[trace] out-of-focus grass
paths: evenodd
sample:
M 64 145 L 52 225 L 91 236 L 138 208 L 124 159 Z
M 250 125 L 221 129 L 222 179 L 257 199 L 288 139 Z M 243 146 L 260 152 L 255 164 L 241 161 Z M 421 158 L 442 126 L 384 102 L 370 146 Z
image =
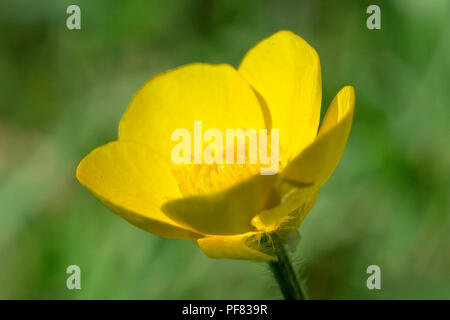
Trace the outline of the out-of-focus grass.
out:
M 323 113 L 336 92 L 345 84 L 355 85 L 357 95 L 356 113 L 349 143 L 339 166 L 320 194 L 318 201 L 300 229 L 302 239 L 295 256 L 311 298 L 450 298 L 450 252 L 449 185 L 450 151 L 448 133 L 449 108 L 450 41 L 447 30 L 450 9 L 447 0 L 381 2 L 382 29 L 372 31 L 365 28 L 366 8 L 375 1 L 180 1 L 135 1 L 131 2 L 93 1 L 31 1 L 3 1 L 0 5 L 0 82 L 1 86 L 0 129 L 0 298 L 192 298 L 280 298 L 279 293 L 265 266 L 257 263 L 207 259 L 191 242 L 159 238 L 133 227 L 110 212 L 76 182 L 74 172 L 78 161 L 93 148 L 115 139 L 119 119 L 135 91 L 150 77 L 169 68 L 195 61 L 238 64 L 245 52 L 258 41 L 280 29 L 289 29 L 302 36 L 316 48 L 321 58 L 323 85 Z M 73 2 L 81 6 L 82 30 L 70 31 L 65 28 L 66 7 Z M 366 287 L 366 267 L 372 264 L 380 265 L 382 273 L 382 291 L 369 291 Z M 67 291 L 65 268 L 72 264 L 80 265 L 82 272 L 82 290 Z

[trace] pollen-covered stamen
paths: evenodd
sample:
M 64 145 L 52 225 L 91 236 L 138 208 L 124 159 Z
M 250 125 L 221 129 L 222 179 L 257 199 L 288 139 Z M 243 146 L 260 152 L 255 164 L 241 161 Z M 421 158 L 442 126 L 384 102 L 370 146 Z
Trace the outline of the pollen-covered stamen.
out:
M 223 164 L 213 164 L 209 165 L 205 164 L 191 164 L 183 165 L 177 165 L 172 171 L 178 183 L 182 195 L 185 196 L 199 195 L 218 192 L 234 185 L 253 175 L 258 173 L 259 168 L 255 168 L 255 165 Z
M 181 164 L 174 167 L 173 173 L 177 181 L 181 192 L 183 196 L 187 196 L 198 195 L 217 192 L 232 186 L 254 175 L 259 173 L 260 167 L 259 163 L 253 164 L 249 163 L 248 151 L 243 154 L 239 150 L 235 148 L 234 157 L 233 161 L 227 160 L 233 163 L 227 163 L 226 152 L 222 152 L 223 159 L 221 164 L 214 163 L 210 164 L 203 163 L 201 164 Z M 216 149 L 213 154 L 218 151 Z M 249 150 L 247 147 L 245 150 Z
M 260 174 L 265 171 L 261 170 L 274 165 L 271 163 L 261 163 L 260 151 L 258 147 L 263 147 L 263 150 L 268 156 L 271 155 L 271 148 L 267 141 L 270 141 L 270 135 L 265 142 L 260 140 L 259 144 L 249 143 L 249 139 L 245 140 L 244 149 L 235 144 L 228 145 L 226 150 L 214 150 L 210 153 L 214 159 L 217 153 L 222 154 L 222 161 L 218 163 L 207 164 L 205 160 L 200 164 L 191 163 L 189 164 L 179 164 L 174 166 L 172 172 L 178 184 L 182 196 L 186 196 L 201 195 L 211 193 L 218 192 L 237 184 L 251 177 L 251 176 Z M 281 158 L 279 155 L 281 150 L 279 150 L 277 156 L 277 168 L 281 168 Z M 207 148 L 204 145 L 203 151 Z M 203 159 L 205 158 L 203 152 Z

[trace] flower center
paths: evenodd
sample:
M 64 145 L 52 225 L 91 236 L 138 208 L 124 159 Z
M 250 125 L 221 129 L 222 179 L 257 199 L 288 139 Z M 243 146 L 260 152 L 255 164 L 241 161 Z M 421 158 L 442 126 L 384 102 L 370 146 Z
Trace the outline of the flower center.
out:
M 209 165 L 205 164 L 190 164 L 186 165 L 179 165 L 172 171 L 178 183 L 179 187 L 181 193 L 184 197 L 218 192 L 245 180 L 251 176 L 259 173 L 260 165 L 236 164 L 213 164 Z
M 261 168 L 270 168 L 273 164 L 261 164 L 258 158 L 257 163 L 249 163 L 249 149 L 247 144 L 244 153 L 235 148 L 233 163 L 229 163 L 225 160 L 221 165 L 216 163 L 210 164 L 203 163 L 201 164 L 183 164 L 175 165 L 172 172 L 177 181 L 181 193 L 183 197 L 208 194 L 222 191 L 247 179 L 254 175 L 262 174 Z M 277 168 L 281 169 L 283 166 L 281 147 L 277 159 Z M 244 163 L 238 163 L 237 159 L 245 159 Z M 225 151 L 222 153 L 225 155 Z

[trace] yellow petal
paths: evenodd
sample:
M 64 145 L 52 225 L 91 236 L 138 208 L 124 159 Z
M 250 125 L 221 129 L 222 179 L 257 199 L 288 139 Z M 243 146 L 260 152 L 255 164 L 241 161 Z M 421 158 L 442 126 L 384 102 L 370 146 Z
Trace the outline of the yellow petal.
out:
M 126 143 L 115 141 L 95 149 L 81 161 L 77 169 L 77 178 L 85 187 L 114 212 L 131 223 L 145 230 L 160 236 L 171 238 L 190 239 L 198 238 L 200 234 L 192 229 L 181 226 L 166 216 L 160 209 L 164 202 L 180 196 L 177 184 L 171 174 L 170 169 L 166 162 L 162 161 L 158 154 L 144 145 L 130 142 Z
M 246 54 L 238 70 L 261 96 L 270 111 L 271 117 L 271 127 L 279 130 L 280 144 L 286 151 L 285 157 L 287 161 L 295 156 L 305 147 L 313 141 L 316 135 L 320 117 L 321 95 L 321 83 L 320 62 L 317 53 L 305 40 L 289 31 L 280 31 L 259 43 Z
M 251 219 L 261 211 L 268 207 L 272 206 L 279 201 L 278 196 L 274 187 L 275 182 L 278 177 L 275 175 L 255 175 L 250 178 L 224 191 L 207 195 L 201 195 L 188 197 L 171 201 L 164 204 L 163 209 L 166 214 L 175 221 L 206 234 L 210 234 L 227 235 L 244 233 L 254 229 L 251 225 Z
M 317 187 L 323 185 L 330 176 L 336 167 L 344 150 L 351 128 L 353 119 L 355 99 L 354 87 L 349 86 L 345 86 L 337 95 L 333 100 L 325 116 L 317 137 L 311 145 L 309 146 L 285 168 L 281 174 L 283 178 L 293 183 L 308 184 L 313 184 Z
M 154 150 L 158 150 L 162 156 L 170 159 L 172 149 L 178 142 L 170 140 L 175 129 L 186 129 L 190 131 L 193 147 L 194 131 L 194 121 L 202 121 L 202 130 L 217 129 L 224 133 L 226 129 L 257 129 L 265 127 L 263 114 L 260 108 L 259 103 L 251 87 L 234 68 L 226 64 L 214 65 L 197 63 L 180 67 L 161 74 L 149 80 L 135 95 L 120 122 L 119 131 L 119 140 L 131 140 L 151 145 Z
M 197 240 L 197 242 L 202 251 L 208 256 L 212 258 L 220 258 L 237 259 L 263 261 L 275 261 L 275 257 L 264 253 L 258 250 L 256 246 L 250 244 L 256 242 L 261 233 L 259 232 L 248 232 L 248 233 L 230 236 L 208 236 Z

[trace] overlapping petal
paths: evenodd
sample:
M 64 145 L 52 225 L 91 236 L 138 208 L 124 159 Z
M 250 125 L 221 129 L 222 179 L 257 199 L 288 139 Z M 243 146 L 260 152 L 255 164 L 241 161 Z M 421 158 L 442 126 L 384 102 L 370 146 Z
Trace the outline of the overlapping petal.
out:
M 281 174 L 283 178 L 295 184 L 312 184 L 318 187 L 322 186 L 334 171 L 340 159 L 345 147 L 351 129 L 354 111 L 355 97 L 354 88 L 350 86 L 346 86 L 336 95 L 327 111 L 317 137 L 312 144 L 311 144 L 285 168 Z
M 172 133 L 177 129 L 188 129 L 191 133 L 191 138 L 194 139 L 194 121 L 202 121 L 202 130 L 217 129 L 223 132 L 227 129 L 252 129 L 264 128 L 264 118 L 257 99 L 251 87 L 234 68 L 227 64 L 216 65 L 196 63 L 180 67 L 161 74 L 149 80 L 137 93 L 132 100 L 120 122 L 119 131 L 119 140 L 125 141 L 129 140 L 151 145 L 153 149 L 158 151 L 163 157 L 170 159 L 172 148 L 178 143 L 171 140 Z
M 266 208 L 273 206 L 279 201 L 277 192 L 274 186 L 277 176 L 273 175 L 256 175 L 224 191 L 212 194 L 187 197 L 170 201 L 164 204 L 163 209 L 168 216 L 179 223 L 195 229 L 207 234 L 228 235 L 248 232 L 254 229 L 250 223 L 253 217 Z
M 270 111 L 272 128 L 279 129 L 280 143 L 285 149 L 284 158 L 285 162 L 292 158 L 313 141 L 316 135 L 320 118 L 321 96 L 321 75 L 319 58 L 316 52 L 305 40 L 289 31 L 280 31 L 260 42 L 247 53 L 240 65 L 238 70 L 251 84 L 261 97 L 262 103 Z
M 161 210 L 163 203 L 171 199 L 181 197 L 176 181 L 172 178 L 169 165 L 155 151 L 144 145 L 132 142 L 115 141 L 95 149 L 81 161 L 77 169 L 77 177 L 79 181 L 109 208 L 118 215 L 135 225 L 149 232 L 168 238 L 193 239 L 200 237 L 200 233 L 190 228 L 182 226 L 166 216 Z

